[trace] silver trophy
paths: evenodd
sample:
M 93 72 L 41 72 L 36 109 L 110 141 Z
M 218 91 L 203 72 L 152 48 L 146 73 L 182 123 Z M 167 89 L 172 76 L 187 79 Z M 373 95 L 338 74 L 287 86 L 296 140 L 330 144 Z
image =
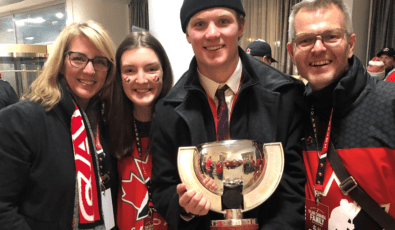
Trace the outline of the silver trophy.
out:
M 178 168 L 181 180 L 186 186 L 188 190 L 193 188 L 197 192 L 202 193 L 205 198 L 211 202 L 211 210 L 224 214 L 224 220 L 211 220 L 211 229 L 246 229 L 251 230 L 258 229 L 258 223 L 256 219 L 242 219 L 242 212 L 250 210 L 258 206 L 270 197 L 277 187 L 282 176 L 284 165 L 284 155 L 281 143 L 263 143 L 251 140 L 227 140 L 201 144 L 195 147 L 180 147 L 178 153 Z

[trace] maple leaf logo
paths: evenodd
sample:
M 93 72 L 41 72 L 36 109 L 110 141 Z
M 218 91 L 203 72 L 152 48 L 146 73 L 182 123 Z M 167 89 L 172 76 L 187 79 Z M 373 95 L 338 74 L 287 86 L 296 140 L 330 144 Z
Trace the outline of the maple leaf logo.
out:
M 141 160 L 137 158 L 134 158 L 134 163 L 131 168 L 130 175 L 129 179 L 122 180 L 122 201 L 127 203 L 133 206 L 137 211 L 136 222 L 148 216 L 148 209 L 149 197 L 147 188 L 146 184 L 150 182 L 150 177 L 145 177 L 143 171 L 143 167 L 147 173 L 151 171 L 150 156 L 148 155 L 145 160 Z

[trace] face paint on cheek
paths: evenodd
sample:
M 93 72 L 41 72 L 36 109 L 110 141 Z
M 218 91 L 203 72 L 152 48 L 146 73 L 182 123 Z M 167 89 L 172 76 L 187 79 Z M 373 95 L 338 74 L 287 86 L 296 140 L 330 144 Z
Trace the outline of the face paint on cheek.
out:
M 128 83 L 130 82 L 130 78 L 129 77 L 125 77 L 124 80 L 127 84 Z
M 159 78 L 156 74 L 153 79 L 154 82 L 159 82 Z

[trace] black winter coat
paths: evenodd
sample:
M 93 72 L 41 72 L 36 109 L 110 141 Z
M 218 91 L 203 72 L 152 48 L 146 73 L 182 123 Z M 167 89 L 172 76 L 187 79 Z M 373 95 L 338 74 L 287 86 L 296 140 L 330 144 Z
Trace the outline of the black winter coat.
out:
M 62 99 L 53 109 L 47 112 L 37 103 L 29 100 L 23 100 L 0 111 L 0 228 L 18 230 L 55 230 L 72 229 L 76 180 L 76 173 L 73 146 L 71 135 L 71 116 L 75 109 L 70 93 L 65 89 Z M 108 146 L 104 133 L 103 125 L 101 125 L 101 132 L 100 139 L 104 152 L 108 154 L 105 158 L 104 169 L 110 172 L 111 177 L 110 181 L 112 190 L 113 206 L 116 202 L 117 176 L 116 163 L 108 153 Z M 87 129 L 88 139 L 93 139 Z M 93 149 L 92 143 L 89 148 Z M 101 200 L 98 205 L 101 206 Z
M 1 80 L 0 81 L 0 109 L 1 109 L 7 106 L 15 103 L 19 101 L 19 99 L 16 93 L 12 87 L 8 82 Z

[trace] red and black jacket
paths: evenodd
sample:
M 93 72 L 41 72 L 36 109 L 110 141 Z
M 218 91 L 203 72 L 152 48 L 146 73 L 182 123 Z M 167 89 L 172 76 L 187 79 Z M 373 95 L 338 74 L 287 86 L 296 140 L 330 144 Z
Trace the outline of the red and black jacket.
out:
M 354 56 L 349 60 L 350 66 L 342 78 L 331 85 L 321 90 L 313 92 L 308 85 L 305 94 L 306 109 L 310 112 L 312 104 L 314 108 L 315 118 L 318 128 L 318 150 L 321 151 L 325 132 L 319 130 L 327 128 L 331 110 L 333 107 L 332 129 L 330 138 L 346 168 L 361 187 L 393 217 L 395 216 L 395 84 L 371 77 L 358 59 Z M 324 192 L 321 198 L 321 202 L 329 207 L 329 229 L 366 229 L 382 229 L 348 196 L 343 195 L 339 188 L 339 182 L 332 169 L 327 159 L 324 177 Z M 306 193 L 306 198 L 314 201 L 314 188 L 318 163 L 317 144 L 309 115 L 306 115 L 306 125 L 304 139 L 304 149 L 303 153 L 305 169 L 307 174 Z

